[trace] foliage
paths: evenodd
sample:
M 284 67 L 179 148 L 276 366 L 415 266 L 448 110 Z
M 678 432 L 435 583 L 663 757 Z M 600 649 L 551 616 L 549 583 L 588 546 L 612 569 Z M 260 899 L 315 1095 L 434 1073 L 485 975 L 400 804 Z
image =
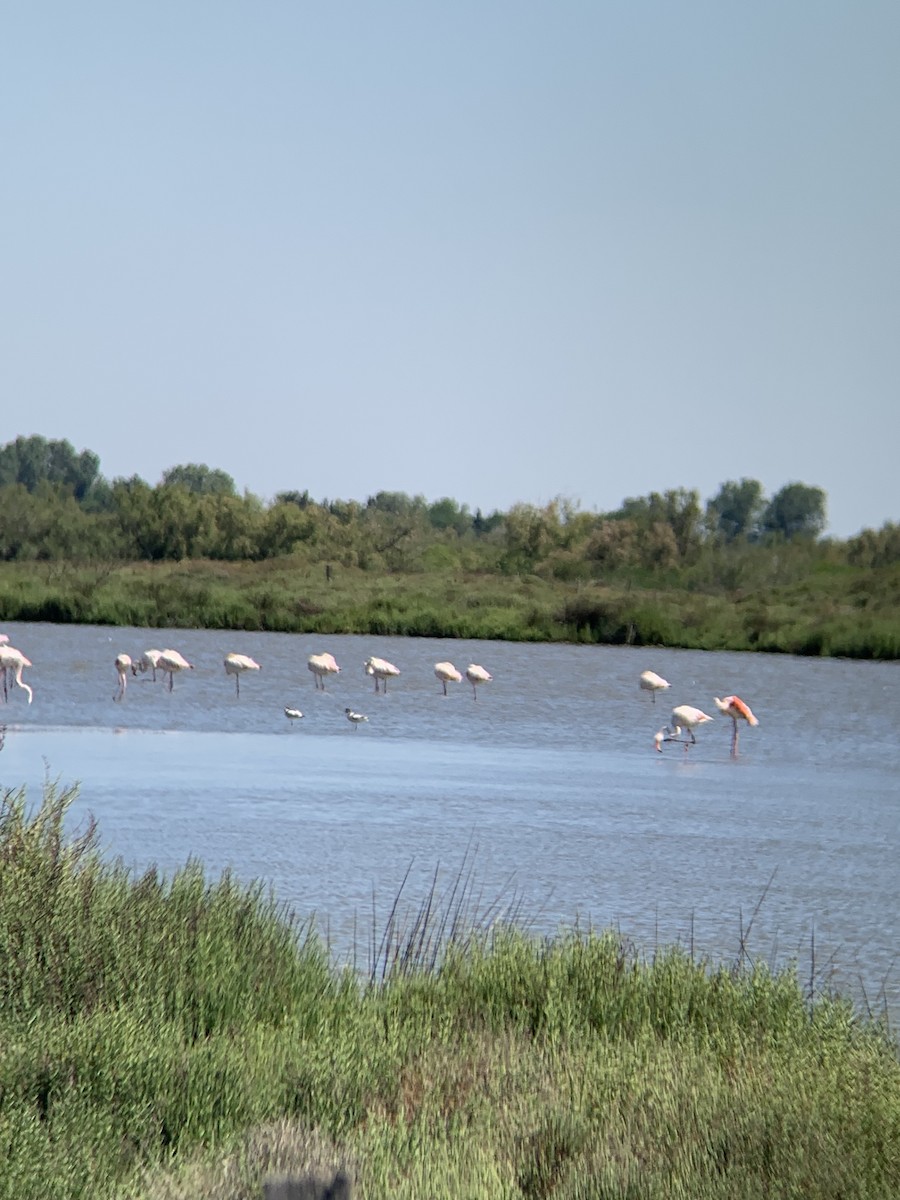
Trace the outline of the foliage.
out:
M 48 440 L 40 436 L 20 437 L 0 448 L 0 488 L 13 484 L 21 484 L 28 492 L 34 492 L 43 484 L 58 486 L 69 491 L 79 501 L 85 500 L 98 477 L 99 457 L 90 451 L 84 451 L 78 454 L 67 440 Z
M 893 523 L 844 542 L 821 539 L 826 501 L 821 489 L 790 483 L 767 501 L 758 480 L 725 481 L 702 509 L 698 492 L 679 488 L 628 499 L 613 513 L 586 513 L 561 496 L 542 506 L 521 503 L 486 516 L 446 496 L 434 502 L 398 491 L 379 491 L 362 503 L 338 499 L 315 502 L 306 491 L 282 492 L 268 505 L 252 494 L 236 495 L 232 477 L 199 463 L 172 467 L 155 488 L 137 476 L 107 481 L 96 475 L 96 456 L 39 438 L 18 439 L 0 452 L 0 564 L 33 564 L 30 572 L 0 575 L 0 618 L 148 623 L 272 629 L 529 639 L 565 638 L 893 657 L 900 630 L 885 584 L 900 561 L 900 529 Z M 468 604 L 473 591 L 489 590 L 503 582 L 504 600 L 495 607 Z M 239 568 L 252 564 L 279 582 L 263 594 Z M 235 570 L 205 586 L 211 563 L 232 564 Z M 820 572 L 809 597 L 789 590 Z M 137 564 L 157 564 L 161 570 L 149 581 L 137 572 Z M 92 591 L 83 581 L 100 571 L 107 583 Z M 163 568 L 190 563 L 189 574 L 174 578 Z M 318 597 L 312 609 L 298 597 L 310 590 L 309 578 Z M 379 603 L 389 579 L 391 599 L 389 610 Z M 70 482 L 79 464 L 86 470 L 81 484 Z M 56 572 L 40 575 L 41 564 L 56 564 Z M 541 603 L 532 603 L 536 581 L 540 581 Z M 691 592 L 708 598 L 695 604 Z
M 163 473 L 162 485 L 168 487 L 182 487 L 195 495 L 236 496 L 236 491 L 233 478 L 224 471 L 210 468 L 204 464 L 190 463 L 169 468 Z
M 306 927 L 297 925 L 257 886 L 239 887 L 229 875 L 210 883 L 194 863 L 165 880 L 152 871 L 137 878 L 103 859 L 92 826 L 67 838 L 64 823 L 75 793 L 48 784 L 38 810 L 29 813 L 23 792 L 7 792 L 0 803 L 0 1126 L 4 1150 L 0 1198 L 67 1200 L 258 1197 L 267 1173 L 346 1167 L 362 1200 L 378 1197 L 628 1197 L 651 1200 L 677 1195 L 703 1200 L 776 1194 L 851 1200 L 900 1194 L 900 1061 L 884 1030 L 817 985 L 752 964 L 743 939 L 734 965 L 697 961 L 677 948 L 642 957 L 618 933 L 562 932 L 552 940 L 535 940 L 509 922 L 515 910 L 471 908 L 464 881 L 427 897 L 407 925 L 402 914 L 377 941 L 365 980 L 331 962 Z
M 823 490 L 798 483 L 791 483 L 784 487 L 771 498 L 762 516 L 762 527 L 764 531 L 781 536 L 788 540 L 800 537 L 818 537 L 824 530 L 826 523 L 826 498 Z

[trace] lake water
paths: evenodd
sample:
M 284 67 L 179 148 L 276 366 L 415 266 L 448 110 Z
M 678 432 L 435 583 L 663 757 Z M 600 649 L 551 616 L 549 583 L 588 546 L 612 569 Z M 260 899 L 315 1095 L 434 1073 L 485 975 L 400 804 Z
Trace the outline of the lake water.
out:
M 775 965 L 796 958 L 802 979 L 809 977 L 813 940 L 817 978 L 900 1020 L 898 940 L 900 822 L 898 665 L 727 653 L 385 638 L 56 626 L 12 623 L 2 628 L 35 665 L 24 676 L 34 689 L 33 705 L 17 687 L 0 713 L 6 732 L 0 759 L 0 787 L 26 787 L 36 802 L 45 776 L 81 785 L 71 824 L 95 815 L 105 850 L 138 871 L 152 864 L 169 874 L 195 856 L 215 875 L 228 866 L 243 880 L 264 880 L 301 917 L 315 915 L 339 960 L 365 965 L 373 926 L 380 931 L 402 882 L 409 912 L 423 900 L 437 871 L 440 891 L 468 871 L 482 912 L 515 905 L 522 923 L 540 934 L 574 926 L 616 927 L 645 951 L 677 941 L 730 963 L 751 917 L 750 953 Z M 761 720 L 757 729 L 742 728 L 739 758 L 730 758 L 731 721 L 723 717 L 697 731 L 697 746 L 654 752 L 653 737 L 676 704 L 691 703 L 715 714 L 713 695 L 740 694 Z M 196 668 L 176 676 L 173 692 L 147 675 L 130 680 L 124 701 L 114 703 L 116 653 L 178 648 Z M 443 696 L 432 666 L 443 660 L 482 663 L 495 677 L 474 696 L 465 681 Z M 377 697 L 362 665 L 372 653 L 396 663 L 403 674 Z M 319 693 L 305 664 L 310 653 L 332 651 L 343 670 Z M 239 700 L 221 661 L 230 650 L 254 656 L 263 670 L 243 676 Z M 636 682 L 647 667 L 671 680 L 655 705 Z M 343 716 L 347 705 L 370 716 L 356 731 Z M 305 716 L 292 725 L 283 714 L 284 705 L 298 706 Z

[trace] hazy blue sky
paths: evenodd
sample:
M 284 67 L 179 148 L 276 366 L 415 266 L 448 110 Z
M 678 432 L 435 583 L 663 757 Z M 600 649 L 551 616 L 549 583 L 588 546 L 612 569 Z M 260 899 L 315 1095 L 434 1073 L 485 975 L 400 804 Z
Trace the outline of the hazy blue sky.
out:
M 826 489 L 831 531 L 841 537 L 900 516 L 896 463 L 900 428 L 900 7 L 895 0 L 728 0 L 368 2 L 32 2 L 7 8 L 0 45 L 0 197 L 0 443 L 33 432 L 98 452 L 104 476 L 139 474 L 153 484 L 174 463 L 205 462 L 266 499 L 287 488 L 359 501 L 381 489 L 450 497 L 486 511 L 565 495 L 587 509 L 612 510 L 626 497 L 683 485 L 709 498 L 724 479 L 759 478 L 769 494 L 794 479 Z

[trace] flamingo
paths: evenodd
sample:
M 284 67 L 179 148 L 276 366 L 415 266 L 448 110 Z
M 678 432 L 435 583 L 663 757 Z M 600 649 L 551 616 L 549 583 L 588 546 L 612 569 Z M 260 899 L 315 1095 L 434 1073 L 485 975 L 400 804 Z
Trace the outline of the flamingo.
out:
M 640 689 L 650 691 L 654 704 L 657 691 L 665 690 L 670 687 L 670 683 L 655 672 L 648 670 L 642 673 L 640 677 L 639 684 Z
M 447 697 L 447 682 L 461 682 L 462 676 L 452 663 L 446 661 L 435 664 L 434 671 L 437 678 L 442 682 L 443 690 L 443 695 Z
M 225 675 L 234 674 L 236 683 L 236 694 L 238 698 L 240 694 L 239 683 L 240 675 L 245 671 L 257 671 L 261 669 L 260 665 L 251 657 L 235 653 L 229 653 L 224 660 Z
M 473 698 L 477 701 L 477 685 L 492 682 L 492 675 L 483 667 L 476 664 L 470 664 L 467 668 L 465 674 L 467 679 L 471 684 L 473 688 Z
M 5 644 L 9 642 L 9 636 L 5 634 L 0 633 L 0 645 Z
M 714 696 L 714 702 L 718 710 L 725 715 L 731 717 L 733 724 L 733 734 L 731 748 L 732 757 L 738 757 L 738 719 L 744 720 L 751 726 L 756 726 L 760 723 L 747 704 L 734 694 L 723 699 Z
M 118 687 L 112 698 L 115 702 L 123 699 L 126 691 L 128 670 L 133 666 L 131 657 L 126 653 L 120 653 L 115 660 L 115 667 L 118 677 Z
M 173 691 L 175 672 L 188 669 L 193 669 L 193 665 L 188 662 L 177 650 L 167 649 L 160 654 L 157 663 L 157 668 L 169 676 L 168 691 Z
M 14 683 L 28 693 L 28 704 L 32 703 L 33 691 L 22 679 L 23 668 L 32 666 L 31 661 L 20 651 L 4 643 L 0 648 L 0 674 L 2 672 L 4 701 L 8 701 L 8 683 L 9 675 L 12 674 Z
M 308 660 L 308 668 L 314 675 L 316 690 L 325 690 L 325 678 L 330 674 L 339 674 L 341 669 L 331 653 L 312 654 Z
M 292 725 L 295 720 L 303 718 L 303 714 L 299 709 L 285 706 L 284 711 L 285 716 L 290 720 Z
M 668 741 L 675 741 L 682 740 L 680 736 L 682 729 L 686 730 L 690 740 L 684 740 L 685 749 L 686 754 L 691 744 L 697 744 L 693 731 L 697 726 L 715 719 L 698 708 L 688 705 L 681 705 L 672 709 L 671 722 L 654 736 L 654 743 L 657 751 L 662 752 L 662 743 Z
M 374 676 L 375 682 L 375 693 L 379 693 L 379 681 L 382 681 L 384 694 L 386 694 L 386 685 L 388 677 L 396 677 L 400 676 L 400 670 L 393 664 L 381 658 L 375 657 L 369 657 L 364 664 L 364 668 L 367 675 Z
M 148 649 L 142 653 L 140 657 L 132 662 L 132 673 L 135 677 L 139 670 L 142 674 L 150 670 L 152 671 L 152 678 L 155 683 L 156 679 L 156 673 L 162 651 L 155 649 Z
M 345 712 L 348 720 L 353 724 L 354 732 L 357 731 L 360 723 L 368 721 L 369 717 L 346 707 Z

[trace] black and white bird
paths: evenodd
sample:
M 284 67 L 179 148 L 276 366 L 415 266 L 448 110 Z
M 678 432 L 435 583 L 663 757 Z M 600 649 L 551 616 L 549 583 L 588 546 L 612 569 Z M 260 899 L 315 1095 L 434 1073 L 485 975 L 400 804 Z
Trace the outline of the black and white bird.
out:
M 303 717 L 303 713 L 299 709 L 285 706 L 284 711 L 285 716 L 292 722 Z
M 347 719 L 352 723 L 355 732 L 357 730 L 360 723 L 368 721 L 369 717 L 346 707 L 345 712 Z

